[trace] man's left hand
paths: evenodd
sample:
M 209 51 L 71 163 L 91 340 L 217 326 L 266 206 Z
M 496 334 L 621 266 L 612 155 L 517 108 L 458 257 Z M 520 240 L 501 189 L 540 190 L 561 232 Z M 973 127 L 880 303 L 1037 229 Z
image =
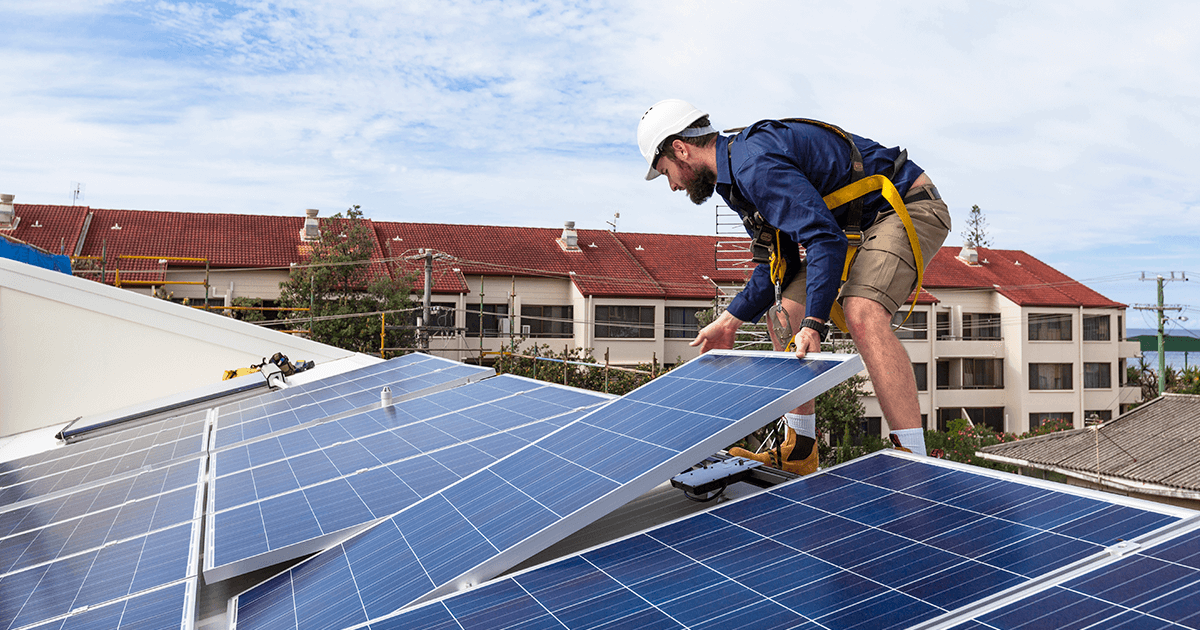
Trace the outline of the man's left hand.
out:
M 796 357 L 800 359 L 804 358 L 808 352 L 821 352 L 821 340 L 819 334 L 814 330 L 810 328 L 801 328 L 800 332 L 796 334 L 794 340 L 796 344 Z

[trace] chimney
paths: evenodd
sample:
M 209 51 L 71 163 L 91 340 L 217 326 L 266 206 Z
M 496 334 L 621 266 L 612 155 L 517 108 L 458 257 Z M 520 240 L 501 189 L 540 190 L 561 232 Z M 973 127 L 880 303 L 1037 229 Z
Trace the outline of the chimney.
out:
M 964 243 L 964 244 L 957 257 L 970 266 L 978 266 L 979 264 L 977 251 L 973 242 L 969 240 Z
M 319 211 L 318 209 L 306 209 L 306 217 L 303 228 L 301 232 L 301 237 L 302 241 L 315 241 L 320 239 L 320 235 L 319 222 L 317 218 Z
M 578 245 L 578 236 L 575 227 L 575 221 L 566 221 L 561 236 L 557 241 L 561 248 L 565 251 L 581 251 Z
M 13 204 L 14 195 L 10 194 L 0 194 L 0 228 L 10 228 L 15 227 L 15 212 Z

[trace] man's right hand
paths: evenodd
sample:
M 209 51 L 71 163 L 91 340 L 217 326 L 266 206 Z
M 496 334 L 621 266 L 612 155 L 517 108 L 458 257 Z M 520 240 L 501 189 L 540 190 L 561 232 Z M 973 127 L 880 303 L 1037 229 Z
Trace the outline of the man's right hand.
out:
M 689 345 L 693 347 L 699 346 L 702 354 L 712 349 L 733 349 L 737 331 L 743 322 L 731 315 L 728 311 L 724 311 L 718 318 L 708 325 L 701 329 L 696 337 Z

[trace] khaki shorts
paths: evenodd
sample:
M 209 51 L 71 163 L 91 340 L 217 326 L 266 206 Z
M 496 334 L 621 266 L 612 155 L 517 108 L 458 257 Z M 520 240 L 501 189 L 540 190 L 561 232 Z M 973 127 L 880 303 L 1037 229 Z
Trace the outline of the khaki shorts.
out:
M 889 210 L 878 217 L 873 225 L 864 231 L 864 243 L 859 249 L 848 278 L 841 288 L 839 303 L 849 296 L 867 298 L 882 305 L 893 315 L 909 298 L 916 285 L 916 264 L 903 222 L 895 212 Z M 944 242 L 951 228 L 951 221 L 947 205 L 942 199 L 929 199 L 905 204 L 918 237 L 923 259 L 926 266 Z M 798 273 L 782 291 L 782 295 L 800 304 L 806 304 L 806 274 L 805 269 Z M 933 187 L 929 185 L 910 190 L 909 194 Z

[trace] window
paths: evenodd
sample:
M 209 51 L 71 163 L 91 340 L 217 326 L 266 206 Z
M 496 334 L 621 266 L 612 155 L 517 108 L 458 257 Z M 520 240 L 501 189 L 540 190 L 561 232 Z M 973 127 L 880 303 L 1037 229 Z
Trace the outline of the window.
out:
M 1072 363 L 1029 363 L 1029 390 L 1069 390 L 1073 388 L 1072 381 Z
M 910 316 L 906 308 L 903 308 L 892 317 L 892 325 L 895 330 L 896 336 L 900 339 L 927 339 L 927 327 L 928 329 L 927 313 L 922 311 L 913 311 Z
M 694 307 L 666 307 L 665 314 L 665 338 L 694 338 L 699 330 L 696 313 L 702 309 Z
M 1000 314 L 996 313 L 963 313 L 963 340 L 1001 340 Z
M 985 426 L 995 431 L 1000 432 L 1004 431 L 1004 407 L 974 407 L 970 408 L 952 407 L 938 408 L 938 425 L 937 430 L 944 432 L 948 430 L 951 422 L 957 419 L 969 419 L 975 426 Z
M 522 332 L 528 326 L 528 337 L 553 338 L 570 338 L 574 336 L 573 315 L 573 306 L 532 306 L 521 305 L 521 320 Z
M 947 360 L 941 360 L 936 362 L 936 385 L 937 389 L 950 389 L 950 362 Z
M 1084 316 L 1083 321 L 1083 341 L 1110 341 L 1111 337 L 1110 326 L 1110 315 L 1096 315 L 1094 316 Z
M 1072 314 L 1030 314 L 1028 328 L 1030 341 L 1072 341 Z
M 864 436 L 869 435 L 880 437 L 882 433 L 882 416 L 865 416 L 858 419 L 857 426 L 851 425 L 851 438 L 853 446 L 862 446 L 864 442 Z M 830 444 L 835 447 L 844 445 L 845 432 L 835 432 L 830 434 Z
M 1073 424 L 1073 412 L 1060 412 L 1056 413 L 1030 413 L 1029 420 L 1029 429 L 1032 430 L 1041 426 L 1044 424 L 1053 420 L 1061 420 L 1068 424 Z
M 914 363 L 912 364 L 917 387 L 917 391 L 927 391 L 928 387 L 928 374 L 927 363 L 921 362 L 923 363 Z
M 963 389 L 1003 389 L 1003 359 L 969 359 L 963 359 Z
M 1107 389 L 1111 388 L 1111 364 L 1107 363 L 1084 363 L 1084 389 Z
M 468 335 L 480 336 L 481 330 L 481 313 L 482 315 L 482 335 L 488 337 L 496 337 L 509 332 L 508 304 L 487 304 L 479 305 L 468 305 L 466 312 L 466 325 Z
M 655 337 L 654 322 L 654 306 L 596 306 L 595 317 L 595 337 L 600 338 L 647 338 L 651 339 Z
M 936 340 L 951 339 L 952 337 L 952 330 L 949 312 L 936 312 Z
M 1126 339 L 1125 334 L 1125 330 L 1123 326 L 1123 317 L 1119 314 L 1117 317 L 1117 332 L 1119 341 L 1123 341 Z

